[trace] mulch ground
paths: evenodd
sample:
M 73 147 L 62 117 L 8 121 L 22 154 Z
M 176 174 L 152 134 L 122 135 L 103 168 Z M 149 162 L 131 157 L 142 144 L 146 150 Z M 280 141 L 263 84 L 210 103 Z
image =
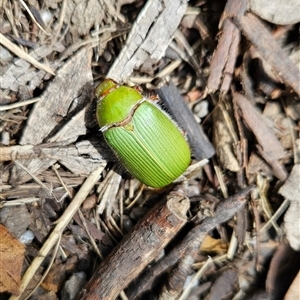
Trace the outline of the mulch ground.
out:
M 0 208 L 0 299 L 238 299 L 298 299 L 300 295 L 299 255 L 300 245 L 300 126 L 300 89 L 299 6 L 298 2 L 282 5 L 279 0 L 263 6 L 257 1 L 149 1 L 78 1 L 74 0 L 38 1 L 7 1 L 0 2 L 0 151 L 1 173 Z M 186 172 L 172 184 L 162 188 L 152 188 L 142 184 L 129 173 L 106 143 L 96 119 L 95 87 L 107 77 L 126 85 L 137 86 L 144 96 L 170 114 L 189 143 L 192 152 L 191 163 Z

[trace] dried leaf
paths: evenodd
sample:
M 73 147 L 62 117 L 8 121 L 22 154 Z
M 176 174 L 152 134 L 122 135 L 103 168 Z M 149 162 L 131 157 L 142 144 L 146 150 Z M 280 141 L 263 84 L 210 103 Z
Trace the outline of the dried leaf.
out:
M 209 235 L 207 235 L 203 241 L 201 245 L 200 251 L 207 252 L 211 253 L 224 254 L 227 252 L 228 247 L 229 246 L 220 239 L 215 239 L 213 238 Z
M 25 250 L 25 246 L 22 244 L 13 236 L 10 233 L 5 227 L 0 224 L 0 293 L 4 292 L 8 292 L 18 296 L 19 292 L 20 278 L 23 263 Z

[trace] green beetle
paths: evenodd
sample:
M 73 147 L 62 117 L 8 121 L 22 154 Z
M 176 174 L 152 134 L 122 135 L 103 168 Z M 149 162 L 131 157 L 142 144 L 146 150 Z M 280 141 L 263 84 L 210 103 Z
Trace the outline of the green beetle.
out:
M 191 154 L 189 146 L 182 133 L 171 117 L 152 101 L 144 98 L 138 89 L 129 87 L 124 85 L 119 85 L 111 79 L 106 79 L 97 86 L 95 93 L 98 100 L 96 111 L 97 120 L 106 141 L 129 172 L 135 177 L 145 184 L 152 187 L 162 187 L 168 185 L 181 175 L 189 165 L 191 160 Z

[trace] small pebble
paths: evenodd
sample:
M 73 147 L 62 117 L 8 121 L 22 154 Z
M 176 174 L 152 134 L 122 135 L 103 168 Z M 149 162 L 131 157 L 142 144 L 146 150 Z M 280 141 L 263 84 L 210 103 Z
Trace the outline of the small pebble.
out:
M 53 16 L 52 15 L 50 11 L 48 10 L 42 10 L 40 13 L 40 15 L 44 23 L 44 24 L 48 25 L 51 20 Z
M 33 232 L 30 230 L 26 230 L 21 236 L 19 239 L 19 241 L 23 244 L 27 245 L 31 244 L 34 238 L 35 237 Z
M 207 116 L 208 112 L 208 101 L 204 101 L 206 100 L 202 101 L 195 105 L 193 111 L 194 109 L 194 111 L 199 117 L 200 118 L 205 118 L 203 117 Z
M 83 272 L 79 272 L 74 274 L 73 274 L 67 282 L 66 280 L 64 287 L 62 291 L 62 298 L 60 299 L 70 300 L 74 300 L 77 295 L 85 284 L 86 282 L 86 274 Z

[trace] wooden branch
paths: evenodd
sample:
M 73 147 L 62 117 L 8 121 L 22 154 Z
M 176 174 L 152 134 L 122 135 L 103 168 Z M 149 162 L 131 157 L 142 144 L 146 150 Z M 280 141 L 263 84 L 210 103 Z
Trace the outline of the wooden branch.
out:
M 147 265 L 158 256 L 164 248 L 183 226 L 187 222 L 186 213 L 189 208 L 189 199 L 177 195 L 169 198 L 167 202 L 163 201 L 159 203 L 147 213 L 141 221 L 137 223 L 132 232 L 125 237 L 117 247 L 100 265 L 94 275 L 86 286 L 82 293 L 76 299 L 85 300 L 115 299 L 119 294 L 132 280 L 136 278 Z
M 177 246 L 170 251 L 162 260 L 153 265 L 145 272 L 140 276 L 133 286 L 128 288 L 126 292 L 128 298 L 133 300 L 138 298 L 140 294 L 150 289 L 156 277 L 160 275 L 168 269 L 168 270 L 178 263 L 180 259 L 185 258 L 184 261 L 193 261 L 192 257 L 195 257 L 201 244 L 207 233 L 221 223 L 225 222 L 234 216 L 235 213 L 245 205 L 246 201 L 245 196 L 253 189 L 253 185 L 243 189 L 236 194 L 222 201 L 217 207 L 214 217 L 210 217 L 204 220 L 201 224 L 194 227 Z M 178 272 L 174 269 L 170 275 L 169 281 L 167 285 L 174 290 L 180 290 L 179 281 Z M 187 275 L 185 274 L 180 274 L 180 276 Z M 176 273 L 178 274 L 174 277 Z

